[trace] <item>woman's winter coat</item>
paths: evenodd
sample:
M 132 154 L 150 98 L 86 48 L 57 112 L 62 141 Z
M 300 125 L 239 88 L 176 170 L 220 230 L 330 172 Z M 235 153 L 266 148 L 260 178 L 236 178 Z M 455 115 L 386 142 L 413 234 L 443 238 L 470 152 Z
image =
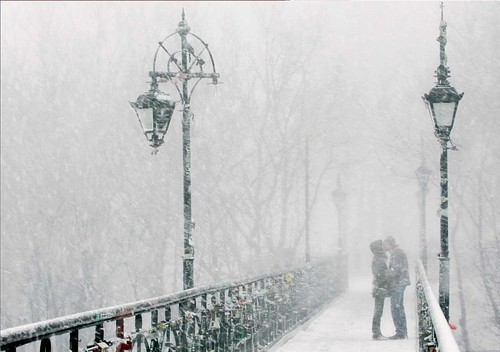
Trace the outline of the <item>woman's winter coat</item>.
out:
M 371 265 L 373 277 L 373 288 L 372 293 L 373 297 L 386 297 L 390 296 L 390 286 L 388 274 L 388 268 L 386 263 L 387 257 L 383 248 L 383 244 L 381 240 L 378 240 L 370 244 L 370 248 L 374 256 Z

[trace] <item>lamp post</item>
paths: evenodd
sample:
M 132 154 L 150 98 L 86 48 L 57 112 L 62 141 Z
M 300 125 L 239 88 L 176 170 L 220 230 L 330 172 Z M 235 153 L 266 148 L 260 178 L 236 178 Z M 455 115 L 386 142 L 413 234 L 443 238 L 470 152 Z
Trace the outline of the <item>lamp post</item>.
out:
M 194 286 L 193 272 L 194 250 L 192 239 L 192 231 L 194 227 L 191 208 L 191 150 L 190 143 L 192 114 L 190 110 L 190 104 L 192 93 L 200 81 L 205 78 L 211 79 L 213 84 L 217 84 L 219 76 L 215 69 L 215 65 L 212 54 L 207 45 L 201 38 L 190 32 L 190 28 L 185 19 L 185 14 L 183 9 L 182 18 L 175 32 L 166 37 L 159 45 L 154 56 L 153 70 L 148 73 L 151 79 L 150 90 L 146 93 L 138 97 L 137 101 L 130 103 L 135 110 L 144 133 L 150 145 L 153 149 L 152 154 L 157 154 L 157 148 L 161 146 L 175 108 L 175 103 L 171 97 L 159 89 L 160 84 L 169 85 L 176 88 L 183 106 L 182 133 L 183 139 L 183 197 L 184 231 L 183 282 L 184 289 L 188 289 Z M 195 81 L 190 90 L 189 81 Z M 161 67 L 164 71 L 157 70 L 157 65 Z M 175 39 L 180 39 L 180 50 L 179 43 Z
M 429 177 L 432 171 L 425 166 L 425 159 L 421 166 L 415 171 L 420 190 L 419 194 L 420 220 L 420 235 L 419 239 L 420 245 L 420 258 L 426 271 L 427 269 L 427 251 L 426 228 L 426 200 L 427 188 Z
M 309 263 L 311 259 L 310 246 L 310 219 L 311 211 L 309 201 L 309 167 L 310 163 L 309 158 L 309 139 L 310 138 L 306 137 L 305 146 L 306 149 L 305 154 L 306 154 L 305 159 L 305 198 L 304 196 L 305 202 L 305 257 L 306 263 Z
M 424 94 L 423 100 L 428 108 L 434 123 L 436 137 L 438 138 L 442 149 L 440 164 L 441 203 L 440 216 L 440 249 L 439 258 L 440 262 L 439 279 L 439 303 L 447 322 L 449 319 L 449 291 L 450 269 L 448 243 L 448 170 L 447 159 L 448 143 L 450 140 L 450 134 L 453 126 L 458 105 L 464 93 L 458 94 L 455 88 L 452 87 L 448 81 L 450 69 L 446 66 L 447 60 L 445 50 L 445 46 L 447 42 L 446 33 L 446 29 L 447 25 L 443 18 L 443 3 L 441 3 L 441 11 L 440 34 L 437 40 L 440 44 L 440 64 L 436 70 L 436 74 L 438 81 L 435 87 L 430 90 L 429 94 Z
M 348 283 L 348 255 L 346 251 L 346 241 L 344 241 L 344 236 L 342 222 L 342 215 L 345 203 L 346 197 L 346 193 L 343 191 L 341 183 L 340 177 L 338 174 L 337 181 L 337 188 L 332 192 L 332 196 L 337 209 L 338 217 L 338 255 L 340 263 L 340 269 L 342 280 L 343 287 L 347 289 Z

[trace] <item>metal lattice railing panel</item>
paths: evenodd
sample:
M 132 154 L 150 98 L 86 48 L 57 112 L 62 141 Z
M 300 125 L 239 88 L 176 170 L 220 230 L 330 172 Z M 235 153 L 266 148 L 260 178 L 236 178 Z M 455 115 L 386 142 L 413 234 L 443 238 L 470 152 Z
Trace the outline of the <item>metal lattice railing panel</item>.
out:
M 1 331 L 1 350 L 14 351 L 20 346 L 39 343 L 41 352 L 49 352 L 53 349 L 63 350 L 93 352 L 106 350 L 119 352 L 130 351 L 136 352 L 203 351 L 257 351 L 264 350 L 289 331 L 302 323 L 343 291 L 345 274 L 337 272 L 341 266 L 331 262 L 321 262 L 296 269 L 236 282 L 187 290 L 176 294 L 68 316 Z M 66 346 L 52 345 L 51 338 L 57 335 L 68 335 Z

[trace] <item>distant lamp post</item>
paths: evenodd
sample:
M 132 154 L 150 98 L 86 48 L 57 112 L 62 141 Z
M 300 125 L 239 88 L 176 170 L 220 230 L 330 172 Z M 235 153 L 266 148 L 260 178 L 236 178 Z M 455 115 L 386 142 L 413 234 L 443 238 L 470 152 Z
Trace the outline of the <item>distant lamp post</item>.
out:
M 147 140 L 153 149 L 153 154 L 157 154 L 157 148 L 162 145 L 172 117 L 176 103 L 170 96 L 159 89 L 160 84 L 169 85 L 177 90 L 183 107 L 182 129 L 183 133 L 183 167 L 184 171 L 183 180 L 184 197 L 183 201 L 184 221 L 183 288 L 188 289 L 194 286 L 193 272 L 194 250 L 192 239 L 192 230 L 194 226 L 191 208 L 191 148 L 190 143 L 192 114 L 190 110 L 190 104 L 192 93 L 200 81 L 205 78 L 210 79 L 212 84 L 217 84 L 219 76 L 215 69 L 215 65 L 212 54 L 205 42 L 199 37 L 191 32 L 182 10 L 182 18 L 175 32 L 166 37 L 159 45 L 156 51 L 153 62 L 153 69 L 149 74 L 151 81 L 150 90 L 138 97 L 137 101 L 130 103 L 135 111 Z M 163 57 L 160 67 L 165 71 L 157 71 L 157 65 Z M 190 89 L 189 82 L 194 80 L 194 83 Z
M 342 216 L 345 204 L 346 198 L 346 194 L 342 188 L 340 177 L 339 175 L 337 178 L 337 187 L 332 193 L 332 197 L 337 209 L 338 219 L 338 257 L 339 261 L 340 273 L 344 287 L 344 288 L 348 288 L 348 255 L 346 249 L 346 242 L 344 239 L 343 227 L 342 224 L 343 220 Z
M 432 171 L 425 166 L 425 160 L 420 167 L 415 171 L 420 190 L 419 194 L 420 216 L 420 239 L 419 237 L 420 245 L 420 258 L 425 269 L 427 270 L 427 250 L 426 227 L 426 198 L 428 183 L 431 172 Z
M 440 164 L 441 201 L 440 220 L 440 238 L 441 250 L 439 256 L 440 263 L 439 280 L 439 304 L 447 321 L 449 319 L 449 302 L 450 270 L 448 240 L 448 174 L 447 157 L 448 143 L 450 140 L 450 134 L 453 127 L 459 101 L 460 101 L 464 93 L 458 94 L 455 88 L 451 87 L 447 79 L 449 77 L 449 69 L 446 65 L 447 61 L 445 50 L 445 46 L 447 42 L 446 33 L 446 29 L 447 25 L 443 18 L 443 3 L 441 3 L 441 11 L 440 34 L 437 40 L 440 44 L 440 64 L 435 72 L 438 80 L 437 84 L 428 94 L 424 94 L 423 98 L 433 120 L 435 129 L 435 133 L 441 145 L 442 149 Z
M 305 260 L 307 264 L 311 261 L 310 238 L 310 224 L 311 210 L 309 198 L 309 168 L 310 164 L 309 157 L 309 137 L 306 137 L 305 144 L 305 198 L 304 196 L 305 204 Z

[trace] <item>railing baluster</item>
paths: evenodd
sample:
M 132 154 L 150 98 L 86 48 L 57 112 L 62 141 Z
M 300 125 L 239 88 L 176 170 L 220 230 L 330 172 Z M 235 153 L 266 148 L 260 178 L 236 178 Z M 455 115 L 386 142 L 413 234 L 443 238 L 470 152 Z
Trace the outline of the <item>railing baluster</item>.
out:
M 151 324 L 153 328 L 156 328 L 158 324 L 158 310 L 153 310 L 151 313 Z
M 208 323 L 209 335 L 209 341 L 208 345 L 210 351 L 219 351 L 220 341 L 220 306 L 218 298 L 220 296 L 220 292 L 213 292 L 210 299 L 211 303 L 210 320 Z
M 51 352 L 51 342 L 49 338 L 43 338 L 41 341 L 40 348 L 40 352 Z
M 143 337 L 141 332 L 140 332 L 142 328 L 142 316 L 141 314 L 137 314 L 136 316 L 135 314 L 135 330 L 137 334 L 137 338 L 136 343 L 137 348 L 136 350 L 137 352 L 141 352 L 142 348 L 142 343 Z
M 95 336 L 94 340 L 97 342 L 104 340 L 104 326 L 102 323 L 95 326 Z
M 185 301 L 181 301 L 178 306 L 179 319 L 178 317 L 178 319 L 181 325 L 180 331 L 180 335 L 179 333 L 176 338 L 176 342 L 177 346 L 180 346 L 180 351 L 183 352 L 187 351 L 187 346 L 186 328 L 185 319 L 186 305 Z
M 197 349 L 198 343 L 196 332 L 197 319 L 195 315 L 196 307 L 196 299 L 197 298 L 193 297 L 187 301 L 189 314 L 187 324 L 188 322 L 187 329 L 188 337 L 191 342 L 191 347 L 190 345 L 191 351 L 193 351 Z
M 124 319 L 120 319 L 116 320 L 116 336 L 122 338 L 124 337 Z
M 167 324 L 167 330 L 165 333 L 165 344 L 167 347 L 167 351 L 171 351 L 171 335 L 170 337 L 171 332 L 171 328 L 172 324 L 171 319 L 171 306 L 167 306 L 164 311 L 165 317 L 165 321 Z
M 69 344 L 70 348 L 69 348 L 71 352 L 78 352 L 79 348 L 79 332 L 78 330 L 74 330 L 70 332 Z
M 200 343 L 200 351 L 205 352 L 207 349 L 207 340 L 208 336 L 207 329 L 208 324 L 207 319 L 207 308 L 208 292 L 207 294 L 206 292 L 201 295 L 200 300 L 200 319 L 199 334 L 201 338 Z
M 165 320 L 166 322 L 170 322 L 171 320 L 171 306 L 167 306 L 165 309 Z

